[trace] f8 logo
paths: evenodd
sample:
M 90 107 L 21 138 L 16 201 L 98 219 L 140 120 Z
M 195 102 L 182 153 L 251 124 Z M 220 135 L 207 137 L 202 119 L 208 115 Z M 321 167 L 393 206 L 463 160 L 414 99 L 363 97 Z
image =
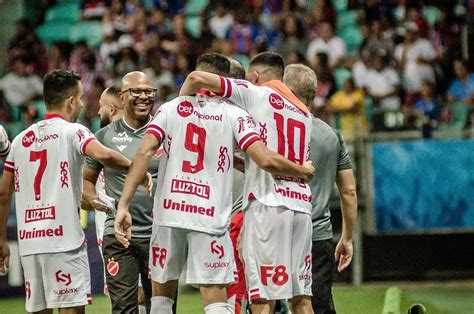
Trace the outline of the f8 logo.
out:
M 261 281 L 264 286 L 268 286 L 268 279 L 270 278 L 275 285 L 280 286 L 285 285 L 288 281 L 289 277 L 286 271 L 286 266 L 282 265 L 278 265 L 276 266 L 261 266 L 260 269 L 260 275 Z
M 155 268 L 157 265 L 157 260 L 162 270 L 164 267 L 167 255 L 167 249 L 165 248 L 156 247 L 152 246 L 151 248 L 152 252 L 152 263 Z

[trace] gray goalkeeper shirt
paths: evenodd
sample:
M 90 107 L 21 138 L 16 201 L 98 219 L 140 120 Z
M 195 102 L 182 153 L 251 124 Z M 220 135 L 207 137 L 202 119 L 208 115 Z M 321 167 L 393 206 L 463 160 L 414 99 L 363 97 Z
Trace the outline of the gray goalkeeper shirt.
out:
M 311 142 L 310 159 L 313 163 L 316 169 L 316 173 L 309 183 L 312 194 L 312 215 L 313 233 L 312 237 L 313 241 L 327 240 L 333 237 L 330 215 L 329 202 L 336 178 L 337 171 L 352 168 L 349 156 L 342 135 L 337 131 L 321 120 L 313 117 L 312 121 L 313 127 L 311 137 Z
M 95 135 L 97 140 L 105 146 L 120 153 L 129 159 L 132 160 L 142 140 L 148 125 L 138 129 L 132 129 L 122 118 L 97 131 Z M 132 237 L 141 238 L 151 237 L 153 218 L 152 220 L 153 198 L 147 196 L 146 190 L 143 186 L 139 186 L 130 204 L 130 212 L 132 219 Z M 92 158 L 87 157 L 86 162 L 86 166 L 99 172 L 104 169 L 106 193 L 115 199 L 115 203 L 117 207 L 122 192 L 127 171 L 119 170 L 105 167 L 100 163 Z M 114 235 L 114 226 L 115 210 L 110 214 L 108 214 L 105 224 L 104 235 Z M 159 158 L 155 155 L 152 159 L 149 166 L 148 171 L 152 176 L 155 188 L 159 163 Z

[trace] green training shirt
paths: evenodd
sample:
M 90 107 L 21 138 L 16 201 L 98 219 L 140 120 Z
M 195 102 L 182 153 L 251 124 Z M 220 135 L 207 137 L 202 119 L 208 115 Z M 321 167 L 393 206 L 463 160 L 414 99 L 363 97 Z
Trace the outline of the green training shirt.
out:
M 120 153 L 129 159 L 132 160 L 139 146 L 147 128 L 148 124 L 138 129 L 132 129 L 122 118 L 97 131 L 95 135 L 97 140 L 105 146 Z M 132 219 L 132 237 L 143 238 L 151 236 L 153 219 L 152 220 L 153 198 L 147 196 L 146 190 L 143 186 L 139 186 L 130 204 L 130 212 Z M 123 188 L 127 171 L 119 170 L 106 167 L 91 157 L 87 157 L 86 162 L 86 167 L 96 170 L 100 172 L 104 168 L 106 192 L 109 196 L 113 197 L 117 207 Z M 108 214 L 105 224 L 104 235 L 114 235 L 114 227 L 115 209 L 112 213 Z M 149 166 L 148 171 L 152 176 L 155 188 L 159 163 L 159 158 L 155 155 L 152 159 Z

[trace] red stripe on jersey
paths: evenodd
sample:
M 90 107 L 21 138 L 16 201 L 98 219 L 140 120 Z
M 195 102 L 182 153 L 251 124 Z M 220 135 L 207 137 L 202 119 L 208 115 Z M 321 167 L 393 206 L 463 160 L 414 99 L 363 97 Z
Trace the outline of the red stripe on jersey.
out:
M 229 79 L 227 78 L 225 78 L 225 80 L 227 84 L 227 89 L 226 93 L 224 97 L 229 98 L 232 94 L 232 85 Z
M 14 163 L 10 161 L 5 161 L 5 163 L 3 164 L 8 165 L 14 167 Z
M 148 130 L 152 129 L 158 132 L 159 132 L 160 135 L 162 139 L 165 138 L 165 131 L 160 127 L 156 125 L 152 124 L 151 124 L 148 126 Z
M 86 155 L 86 150 L 87 146 L 91 141 L 95 139 L 95 137 L 91 137 L 87 139 L 83 144 L 81 150 L 82 155 Z
M 259 291 L 259 288 L 252 288 L 254 289 L 250 289 L 250 293 L 257 292 Z
M 217 96 L 223 96 L 225 92 L 226 86 L 226 82 L 224 77 L 220 76 L 220 88 L 219 92 L 216 93 Z
M 144 133 L 146 134 L 150 134 L 154 136 L 155 136 L 155 137 L 160 144 L 162 140 L 161 134 L 157 131 L 153 129 L 150 129 L 150 128 Z
M 13 167 L 9 165 L 5 164 L 4 167 L 4 171 L 5 171 L 9 172 L 14 173 L 14 167 Z
M 259 136 L 255 133 L 248 133 L 239 143 L 239 147 L 245 152 L 251 144 L 255 142 L 256 141 L 260 140 Z

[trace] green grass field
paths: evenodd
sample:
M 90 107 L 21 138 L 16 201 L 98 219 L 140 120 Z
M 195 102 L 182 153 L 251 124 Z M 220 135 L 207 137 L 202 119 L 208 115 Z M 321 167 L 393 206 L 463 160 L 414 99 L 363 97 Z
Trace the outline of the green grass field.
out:
M 402 283 L 396 285 L 402 289 L 401 313 L 406 313 L 409 306 L 415 303 L 421 303 L 425 305 L 429 314 L 474 314 L 474 282 L 463 282 L 446 284 L 441 283 L 429 284 L 418 284 Z M 348 286 L 336 286 L 334 289 L 334 296 L 336 308 L 338 314 L 381 314 L 383 309 L 385 292 L 392 284 L 369 284 L 359 288 L 355 288 Z M 178 313 L 203 313 L 201 301 L 197 290 L 185 288 L 180 292 L 178 300 Z M 7 314 L 24 313 L 24 302 L 22 298 L 16 298 L 14 299 L 0 299 L 0 314 Z M 87 307 L 87 313 L 100 314 L 110 313 L 110 306 L 108 298 L 104 296 L 94 296 L 92 305 Z

